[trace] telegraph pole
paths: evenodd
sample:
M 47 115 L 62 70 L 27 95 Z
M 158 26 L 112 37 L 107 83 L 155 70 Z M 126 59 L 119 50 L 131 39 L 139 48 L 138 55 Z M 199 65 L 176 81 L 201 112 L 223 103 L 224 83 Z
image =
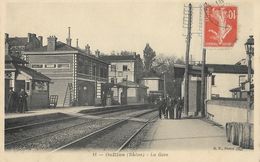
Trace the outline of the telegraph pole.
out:
M 165 72 L 163 73 L 164 75 L 164 99 L 166 99 L 166 79 Z
M 201 78 L 201 102 L 200 107 L 201 105 L 201 110 L 200 110 L 202 118 L 203 117 L 205 117 L 205 107 L 204 103 L 205 95 L 205 70 L 206 54 L 206 50 L 207 49 L 203 48 L 202 59 L 202 63 Z
M 192 11 L 192 7 L 191 3 L 189 3 L 188 18 L 188 26 L 187 30 L 186 45 L 186 55 L 185 59 L 186 63 L 185 70 L 185 82 L 184 99 L 184 112 L 186 116 L 188 116 L 189 108 L 189 73 L 188 75 L 189 67 L 189 54 L 190 48 L 191 32 L 191 27 Z

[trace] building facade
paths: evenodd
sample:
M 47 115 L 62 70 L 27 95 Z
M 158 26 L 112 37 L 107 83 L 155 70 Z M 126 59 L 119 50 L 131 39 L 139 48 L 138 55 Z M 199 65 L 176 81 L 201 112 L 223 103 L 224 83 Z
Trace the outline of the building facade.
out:
M 148 87 L 147 92 L 148 96 L 152 95 L 156 95 L 163 96 L 164 86 L 164 80 L 161 78 L 162 77 L 155 72 L 153 71 L 145 73 L 144 73 L 141 79 L 141 83 L 146 86 Z
M 58 106 L 86 105 L 92 105 L 100 103 L 101 98 L 101 85 L 108 82 L 108 63 L 105 62 L 90 54 L 86 51 L 71 46 L 70 33 L 67 39 L 67 43 L 59 42 L 55 36 L 48 37 L 48 45 L 29 51 L 23 53 L 29 63 L 30 68 L 34 69 L 38 71 L 52 79 L 50 86 L 50 95 L 58 95 Z
M 134 53 L 128 53 L 130 54 L 110 55 L 106 55 L 100 56 L 101 59 L 108 62 L 110 64 L 109 69 L 109 82 L 114 84 L 116 85 L 112 88 L 113 94 L 113 99 L 117 101 L 122 104 L 133 103 L 141 103 L 145 102 L 146 92 L 147 87 L 141 84 L 141 78 L 143 71 L 143 65 L 142 60 L 138 54 Z
M 50 78 L 28 67 L 28 62 L 24 60 L 22 53 L 26 51 L 41 47 L 41 35 L 37 38 L 35 34 L 28 33 L 28 37 L 9 37 L 9 34 L 5 34 L 5 103 L 5 107 L 8 103 L 8 93 L 10 88 L 19 93 L 23 88 L 28 95 L 27 100 L 29 110 L 30 109 L 40 108 L 44 108 L 49 107 L 49 88 Z
M 248 69 L 246 65 L 236 65 L 216 64 L 207 64 L 206 66 L 208 70 L 209 74 L 206 81 L 207 85 L 207 99 L 223 97 L 221 98 L 245 98 L 245 96 L 241 94 L 241 95 L 232 91 L 234 88 L 241 87 L 242 83 L 246 81 L 247 77 L 247 71 Z

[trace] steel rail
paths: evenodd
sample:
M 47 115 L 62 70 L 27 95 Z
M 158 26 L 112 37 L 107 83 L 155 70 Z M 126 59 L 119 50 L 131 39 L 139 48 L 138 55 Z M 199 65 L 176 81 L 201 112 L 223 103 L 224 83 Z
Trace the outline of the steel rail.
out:
M 119 152 L 128 146 L 132 139 L 134 139 L 135 136 L 141 132 L 141 130 L 142 130 L 153 120 L 159 116 L 157 115 L 155 116 L 149 120 L 139 128 L 136 132 L 132 134 L 133 135 L 129 137 L 121 146 L 116 152 Z
M 88 124 L 92 122 L 98 121 L 100 119 L 104 119 L 107 117 L 103 117 L 98 119 L 92 119 L 94 120 L 84 122 L 74 125 L 63 128 L 56 130 L 45 133 L 40 134 L 35 136 L 30 137 L 19 140 L 6 143 L 5 142 L 5 147 L 8 146 L 23 142 L 28 141 L 29 141 L 33 140 L 37 138 L 40 139 L 40 138 L 45 136 L 48 135 L 63 131 L 71 128 L 77 127 L 83 125 Z
M 111 124 L 107 126 L 97 130 L 94 132 L 88 134 L 71 142 L 64 145 L 55 149 L 56 150 L 50 151 L 53 152 L 59 151 L 66 148 L 67 148 L 72 145 L 83 140 L 85 140 L 93 136 L 93 135 L 97 135 L 103 132 L 104 132 L 104 131 L 119 125 L 127 121 L 132 118 L 142 115 L 152 112 L 157 111 L 157 109 L 153 109 L 153 110 L 148 111 L 132 116 L 131 116 L 126 119 L 121 120 L 117 122 Z
M 115 109 L 100 111 L 101 112 L 90 112 L 82 115 L 70 117 L 66 117 L 61 119 L 54 120 L 50 120 L 42 122 L 35 123 L 31 124 L 27 124 L 13 127 L 7 128 L 6 127 L 5 132 L 16 131 L 14 130 L 24 129 L 28 129 L 32 127 L 34 127 L 40 125 L 44 125 L 58 122 L 62 121 L 66 121 L 72 119 L 76 119 L 84 116 L 91 115 L 102 115 L 102 114 L 118 112 L 127 110 L 136 109 L 138 108 L 133 108 L 129 107 L 127 108 L 120 108 L 115 110 Z

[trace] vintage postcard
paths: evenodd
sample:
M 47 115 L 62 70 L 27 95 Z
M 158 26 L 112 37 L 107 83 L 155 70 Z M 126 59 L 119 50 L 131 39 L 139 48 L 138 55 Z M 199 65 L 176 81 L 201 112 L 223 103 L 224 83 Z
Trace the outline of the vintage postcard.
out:
M 200 162 L 205 161 L 260 162 L 259 123 L 259 90 L 258 68 L 260 61 L 257 45 L 259 41 L 259 3 L 255 0 L 195 0 L 188 1 L 176 0 L 127 0 L 123 1 L 115 0 L 75 0 L 24 1 L 6 0 L 1 3 L 1 75 L 2 96 L 1 101 L 1 162 L 18 161 L 143 161 L 185 161 Z

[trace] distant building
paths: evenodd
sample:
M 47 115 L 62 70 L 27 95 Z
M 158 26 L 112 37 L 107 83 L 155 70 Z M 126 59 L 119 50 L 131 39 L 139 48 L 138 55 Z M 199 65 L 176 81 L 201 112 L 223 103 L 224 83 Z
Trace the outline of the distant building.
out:
M 144 102 L 146 95 L 146 89 L 147 87 L 141 84 L 140 83 L 141 77 L 143 74 L 143 64 L 139 54 L 133 53 L 128 53 L 130 54 L 112 55 L 106 55 L 100 56 L 101 59 L 109 63 L 110 64 L 109 71 L 109 82 L 115 84 L 114 88 L 112 88 L 113 94 L 113 98 L 122 104 L 127 103 L 133 103 Z
M 7 105 L 8 103 L 7 101 L 9 89 L 12 88 L 18 93 L 22 88 L 27 92 L 28 96 L 27 101 L 29 109 L 41 108 L 45 108 L 49 106 L 49 84 L 51 80 L 46 76 L 28 67 L 27 66 L 28 62 L 20 58 L 23 51 L 27 50 L 31 50 L 37 47 L 41 46 L 38 41 L 35 34 L 30 34 L 29 32 L 28 36 L 32 38 L 20 37 L 16 37 L 10 38 L 8 34 L 6 34 L 5 41 L 5 99 Z
M 247 76 L 247 65 L 237 65 L 217 64 L 205 64 L 206 81 L 205 82 L 206 86 L 206 90 L 205 99 L 209 100 L 213 99 L 222 98 L 245 98 L 245 94 L 241 94 L 237 91 L 237 87 L 241 86 L 242 83 L 246 80 Z M 189 68 L 189 113 L 194 114 L 200 110 L 201 92 L 201 65 L 190 65 Z M 184 75 L 185 69 L 185 65 L 176 64 L 174 65 L 175 73 L 178 73 L 180 75 Z M 183 80 L 182 89 L 182 97 L 184 97 L 184 82 Z
M 141 80 L 140 84 L 141 83 L 146 86 L 148 87 L 147 92 L 148 96 L 153 95 L 157 95 L 161 96 L 163 95 L 164 85 L 164 81 L 159 74 L 158 74 L 154 71 L 150 71 L 152 72 L 148 72 L 144 73 L 141 79 Z
M 143 64 L 139 54 L 133 53 L 126 55 L 106 55 L 100 56 L 101 59 L 106 61 L 110 63 L 109 77 L 109 81 L 112 82 L 117 83 L 121 82 L 126 79 L 129 81 L 133 81 L 134 82 L 139 83 L 140 80 L 142 75 L 143 75 Z
M 234 89 L 235 88 L 239 87 L 244 82 L 247 80 L 247 73 L 248 69 L 246 65 L 236 65 L 216 64 L 207 64 L 206 66 L 210 75 L 207 78 L 207 94 L 208 94 L 207 98 L 210 99 L 213 97 L 218 98 L 218 97 L 231 98 L 245 98 L 245 96 L 241 94 L 237 94 L 235 90 L 239 90 L 238 89 Z M 232 90 L 232 89 L 234 90 L 233 91 L 229 91 Z
M 101 97 L 101 90 L 102 84 L 108 83 L 108 63 L 94 56 L 89 54 L 89 46 L 85 51 L 71 46 L 70 29 L 69 31 L 69 35 L 67 39 L 67 43 L 59 42 L 55 36 L 48 37 L 47 45 L 33 50 L 27 51 L 23 53 L 25 55 L 30 67 L 38 71 L 52 79 L 52 84 L 50 84 L 50 95 L 58 95 L 58 106 L 85 105 L 92 105 L 100 103 Z
M 32 33 L 28 33 L 28 36 L 26 37 L 9 37 L 9 34 L 6 33 L 5 35 L 6 45 L 6 50 L 8 50 L 9 54 L 20 58 L 21 56 L 22 58 L 22 52 L 31 50 L 35 48 L 38 48 L 42 46 L 42 41 L 43 37 L 41 36 L 36 37 L 36 34 Z

